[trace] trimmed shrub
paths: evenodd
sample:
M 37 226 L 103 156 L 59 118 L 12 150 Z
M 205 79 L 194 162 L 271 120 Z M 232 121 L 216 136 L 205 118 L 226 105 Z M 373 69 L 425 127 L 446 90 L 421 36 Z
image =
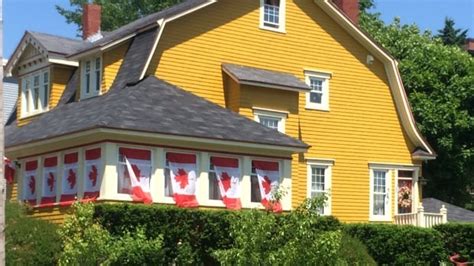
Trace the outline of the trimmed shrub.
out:
M 5 230 L 6 238 L 6 265 L 52 265 L 56 264 L 57 256 L 61 250 L 60 240 L 57 231 L 58 226 L 46 221 L 37 219 L 27 216 L 25 206 L 11 202 L 6 202 L 6 226 Z
M 443 247 L 443 241 L 441 235 L 436 230 L 415 227 L 411 226 L 402 226 L 383 224 L 347 224 L 345 228 L 346 233 L 360 240 L 366 246 L 369 253 L 378 264 L 400 265 L 411 264 L 437 264 L 441 261 L 446 260 L 446 253 Z
M 235 237 L 230 229 L 232 221 L 236 222 L 249 215 L 255 211 L 241 211 L 237 212 L 221 210 L 210 210 L 182 209 L 171 206 L 154 205 L 148 206 L 133 204 L 96 204 L 94 216 L 96 220 L 114 236 L 118 236 L 127 231 L 132 231 L 138 227 L 143 229 L 147 237 L 154 238 L 163 235 L 163 251 L 165 258 L 165 263 L 190 264 L 199 264 L 214 265 L 219 263 L 212 255 L 216 250 L 226 250 L 232 248 L 235 244 Z M 320 217 L 312 226 L 320 231 L 337 230 L 340 226 L 338 220 L 332 217 Z M 278 225 L 286 222 L 288 215 L 270 215 Z M 257 211 L 255 215 L 269 215 L 265 212 Z M 298 231 L 293 227 L 291 231 Z
M 342 260 L 342 262 L 348 265 L 377 265 L 373 258 L 369 254 L 366 247 L 361 241 L 346 234 L 344 234 L 341 241 L 341 245 L 338 253 L 338 257 Z
M 449 253 L 457 253 L 470 261 L 474 261 L 474 223 L 449 223 L 445 224 L 439 224 L 433 228 L 441 234 L 444 241 L 444 245 L 446 249 Z

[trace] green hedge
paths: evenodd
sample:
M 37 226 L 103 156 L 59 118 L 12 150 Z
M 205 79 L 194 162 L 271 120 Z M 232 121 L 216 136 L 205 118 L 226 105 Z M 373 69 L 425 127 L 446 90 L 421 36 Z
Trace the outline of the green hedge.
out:
M 212 253 L 217 250 L 227 249 L 232 247 L 233 241 L 230 235 L 230 223 L 232 219 L 238 219 L 245 211 L 240 211 L 236 212 L 220 210 L 210 210 L 182 209 L 171 206 L 165 206 L 157 205 L 149 206 L 130 204 L 100 204 L 95 207 L 95 212 L 94 216 L 97 221 L 113 235 L 120 235 L 126 231 L 133 231 L 137 227 L 143 228 L 148 238 L 153 238 L 163 235 L 163 251 L 165 255 L 166 263 L 171 263 L 175 261 L 182 261 L 186 258 L 190 259 L 189 263 L 211 265 L 218 264 L 214 257 L 212 257 Z M 338 228 L 340 224 L 337 219 L 330 217 L 319 218 L 317 226 L 319 230 L 325 231 Z M 285 215 L 278 215 L 276 219 L 285 219 Z
M 6 202 L 6 226 L 5 230 L 6 246 L 6 265 L 55 265 L 57 256 L 61 250 L 61 245 L 59 236 L 57 232 L 58 226 L 49 222 L 33 218 L 26 215 L 26 208 L 22 205 L 10 202 Z
M 469 261 L 474 261 L 474 223 L 449 223 L 435 226 L 434 229 L 441 233 L 444 243 L 445 249 L 451 253 L 454 252 L 460 254 L 464 257 L 469 259 Z
M 367 248 L 369 253 L 375 260 L 379 264 L 399 265 L 414 264 L 437 264 L 441 261 L 446 261 L 447 255 L 443 247 L 443 240 L 440 234 L 436 230 L 407 226 L 403 226 L 380 224 L 351 224 L 345 226 L 345 232 L 363 242 Z

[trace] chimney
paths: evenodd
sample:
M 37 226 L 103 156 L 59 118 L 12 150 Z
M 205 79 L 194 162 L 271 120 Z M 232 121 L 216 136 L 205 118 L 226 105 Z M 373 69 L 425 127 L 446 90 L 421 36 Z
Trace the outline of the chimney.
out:
M 359 11 L 359 0 L 333 0 L 333 1 L 350 19 L 353 22 L 357 25 L 358 25 Z
M 96 35 L 100 35 L 101 15 L 101 6 L 96 4 L 93 4 L 87 3 L 83 5 L 83 15 L 82 19 L 83 27 L 83 39 L 86 40 Z

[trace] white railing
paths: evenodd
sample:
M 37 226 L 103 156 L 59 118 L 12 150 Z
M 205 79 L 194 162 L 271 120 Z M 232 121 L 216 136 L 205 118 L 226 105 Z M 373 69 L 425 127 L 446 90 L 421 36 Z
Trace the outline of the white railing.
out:
M 441 210 L 440 208 L 440 213 L 424 213 L 424 208 L 421 203 L 418 208 L 416 213 L 412 213 L 402 214 L 395 215 L 394 220 L 395 224 L 400 225 L 412 225 L 426 228 L 430 228 L 438 224 L 442 224 L 447 223 L 447 210 L 443 204 Z

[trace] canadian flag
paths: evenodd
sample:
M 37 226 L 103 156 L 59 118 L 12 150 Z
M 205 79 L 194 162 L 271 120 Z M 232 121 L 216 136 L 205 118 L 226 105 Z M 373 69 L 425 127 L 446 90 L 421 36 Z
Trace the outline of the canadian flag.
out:
M 196 156 L 191 154 L 167 153 L 167 158 L 169 163 L 170 171 L 170 175 L 172 184 L 173 192 L 173 196 L 177 206 L 180 207 L 197 207 L 198 203 L 195 195 L 196 189 L 196 183 L 197 179 L 196 174 Z
M 258 177 L 261 196 L 262 201 L 261 202 L 265 208 L 274 212 L 282 212 L 282 207 L 280 202 L 274 202 L 272 193 L 278 188 L 280 176 L 279 171 L 279 165 L 277 162 L 257 161 L 253 161 L 252 164 L 256 171 Z
M 99 197 L 100 189 L 100 180 L 101 158 L 101 148 L 94 148 L 96 149 L 85 150 L 85 173 L 84 182 L 85 186 L 84 195 L 83 199 L 90 199 L 94 200 Z
M 11 160 L 6 157 L 4 157 L 4 168 L 5 178 L 9 184 L 13 183 L 15 174 L 15 169 L 16 169 L 14 164 Z
M 240 174 L 239 163 L 238 159 L 227 158 L 211 157 L 211 162 L 214 166 L 214 167 L 218 181 L 219 187 L 223 202 L 228 209 L 241 209 L 240 192 Z
M 36 205 L 36 189 L 37 173 L 38 163 L 35 159 L 35 161 L 30 161 L 26 162 L 25 166 L 25 170 L 23 178 L 23 200 L 27 201 L 32 205 Z
M 62 192 L 60 202 L 66 204 L 72 203 L 76 198 L 77 194 L 77 190 L 78 184 L 77 186 L 78 156 L 78 152 L 70 153 L 64 156 L 64 167 L 62 179 Z
M 43 166 L 43 180 L 41 204 L 50 204 L 56 202 L 56 196 L 57 174 L 57 164 L 58 162 L 57 157 L 52 157 L 48 158 L 45 158 Z
M 119 177 L 119 192 L 124 193 L 131 194 L 133 200 L 143 202 L 147 204 L 152 204 L 152 198 L 150 192 L 151 164 L 151 152 L 148 150 L 144 150 L 125 148 L 119 148 L 119 154 L 125 159 L 125 164 L 120 168 Z

